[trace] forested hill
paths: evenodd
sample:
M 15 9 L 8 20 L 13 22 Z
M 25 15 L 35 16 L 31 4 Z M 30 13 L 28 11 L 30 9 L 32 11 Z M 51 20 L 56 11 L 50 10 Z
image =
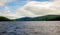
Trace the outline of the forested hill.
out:
M 16 19 L 18 21 L 60 21 L 60 15 L 47 15 L 45 16 L 41 16 L 33 18 L 29 17 L 25 17 Z
M 11 19 L 1 16 L 0 17 L 0 21 L 13 21 Z
M 33 17 L 27 17 L 19 18 L 12 20 L 14 19 L 5 18 L 7 17 L 0 16 L 0 21 L 60 21 L 60 15 L 45 15 L 47 16 L 42 16 L 31 18 Z

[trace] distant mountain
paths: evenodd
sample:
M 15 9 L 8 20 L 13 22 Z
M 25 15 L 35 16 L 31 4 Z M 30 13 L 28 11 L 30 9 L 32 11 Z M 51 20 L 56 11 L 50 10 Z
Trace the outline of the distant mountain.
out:
M 12 20 L 2 16 L 0 16 L 0 21 L 12 21 Z
M 15 20 L 22 21 L 29 21 L 33 19 L 30 17 L 22 17 L 24 18 L 19 18 Z
M 25 17 L 16 19 L 18 21 L 60 21 L 60 15 L 47 15 L 45 16 L 41 16 L 33 18 L 29 17 Z

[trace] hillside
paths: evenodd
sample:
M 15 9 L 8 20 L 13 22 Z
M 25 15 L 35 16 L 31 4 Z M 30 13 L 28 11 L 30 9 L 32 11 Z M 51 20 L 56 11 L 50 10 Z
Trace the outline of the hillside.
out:
M 60 21 L 60 15 L 45 15 L 47 16 L 42 16 L 31 18 L 33 17 L 26 17 L 15 19 L 14 20 L 12 19 L 7 18 L 2 16 L 0 16 L 0 21 Z
M 0 21 L 12 21 L 12 20 L 2 16 L 0 16 Z
M 45 15 L 47 16 L 42 16 L 33 18 L 29 17 L 25 17 L 16 19 L 18 21 L 60 21 L 60 15 Z

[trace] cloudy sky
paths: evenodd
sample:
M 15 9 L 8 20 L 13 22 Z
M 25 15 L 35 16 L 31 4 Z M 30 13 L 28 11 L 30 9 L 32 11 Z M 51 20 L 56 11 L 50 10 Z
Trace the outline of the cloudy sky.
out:
M 53 14 L 56 15 L 60 15 L 60 0 L 0 0 L 0 16 L 3 16 L 8 18 L 13 19 L 24 17 L 32 17 L 41 16 Z

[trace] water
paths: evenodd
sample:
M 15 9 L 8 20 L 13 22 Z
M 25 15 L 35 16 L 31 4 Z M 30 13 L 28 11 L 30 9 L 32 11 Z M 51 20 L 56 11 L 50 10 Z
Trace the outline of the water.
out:
M 0 22 L 0 35 L 60 35 L 60 22 L 58 21 L 54 21 L 56 22 L 53 21 L 49 21 L 51 22 L 47 21 L 34 21 L 36 22 L 32 21 L 27 21 L 29 22 L 25 21 L 22 21 L 18 22 Z

